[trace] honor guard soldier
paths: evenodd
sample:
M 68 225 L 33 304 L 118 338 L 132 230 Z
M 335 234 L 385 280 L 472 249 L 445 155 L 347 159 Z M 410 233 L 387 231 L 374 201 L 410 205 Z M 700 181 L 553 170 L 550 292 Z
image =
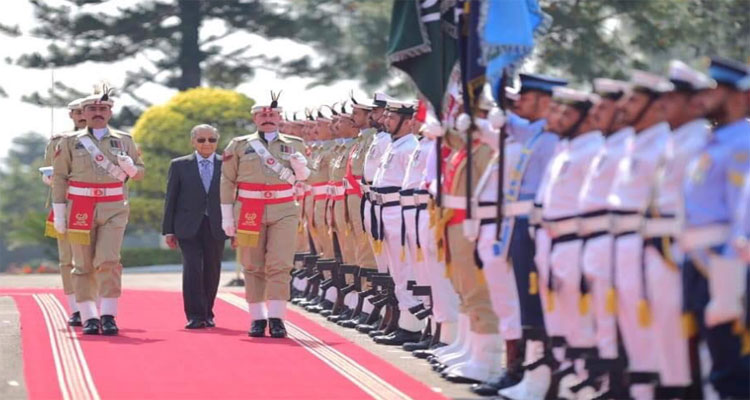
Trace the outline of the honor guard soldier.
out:
M 698 94 L 715 86 L 714 81 L 680 61 L 675 60 L 670 63 L 669 78 L 675 89 L 665 96 L 666 116 L 673 132 L 665 157 L 664 165 L 652 182 L 650 201 L 642 231 L 644 242 L 644 276 L 652 318 L 653 332 L 659 376 L 659 384 L 655 391 L 655 398 L 686 398 L 701 397 L 695 391 L 691 394 L 686 391 L 691 383 L 688 338 L 683 331 L 682 279 L 679 266 L 683 261 L 683 253 L 675 241 L 683 229 L 682 222 L 684 213 L 681 197 L 681 191 L 688 162 L 704 148 L 709 138 L 709 122 L 703 117 L 705 112 L 698 102 Z M 700 389 L 700 379 L 696 379 L 694 388 Z
M 712 361 L 709 380 L 721 398 L 749 398 L 750 394 L 747 378 L 750 373 L 750 357 L 747 352 L 748 328 L 742 323 L 743 311 L 742 296 L 746 294 L 746 264 L 738 258 L 730 243 L 731 224 L 740 200 L 745 177 L 750 169 L 750 123 L 747 118 L 750 112 L 750 71 L 748 66 L 732 60 L 713 58 L 709 68 L 709 76 L 717 82 L 717 87 L 698 93 L 698 100 L 708 112 L 706 117 L 716 124 L 709 143 L 690 164 L 686 173 L 684 191 L 686 226 L 679 243 L 688 254 L 683 267 L 686 309 L 693 317 L 699 328 L 699 334 L 708 346 Z
M 334 149 L 337 145 L 331 130 L 332 119 L 318 110 L 315 120 L 315 127 L 316 137 L 320 142 L 311 159 L 311 174 L 308 180 L 312 193 L 312 200 L 310 208 L 308 228 L 311 232 L 316 249 L 325 259 L 334 259 L 335 256 L 332 239 L 329 235 L 326 217 L 326 210 L 328 201 L 330 166 L 331 162 L 335 155 Z
M 389 101 L 386 110 L 384 125 L 385 130 L 391 134 L 391 141 L 382 156 L 379 166 L 374 175 L 370 192 L 370 198 L 377 206 L 377 219 L 378 226 L 372 230 L 378 232 L 375 254 L 384 254 L 377 260 L 386 264 L 377 266 L 379 270 L 389 272 L 395 284 L 395 295 L 398 300 L 399 315 L 398 320 L 398 329 L 388 335 L 374 337 L 376 343 L 392 345 L 401 345 L 407 342 L 414 342 L 418 340 L 424 324 L 414 316 L 412 311 L 420 309 L 421 303 L 407 288 L 408 281 L 414 280 L 414 272 L 408 262 L 408 250 L 402 246 L 401 233 L 401 222 L 402 218 L 400 198 L 401 184 L 409 162 L 409 157 L 418 145 L 418 141 L 412 130 L 411 118 L 417 109 L 411 104 Z M 402 259 L 401 252 L 407 252 Z
M 347 157 L 345 179 L 347 211 L 350 230 L 354 244 L 356 259 L 355 265 L 368 270 L 377 270 L 377 266 L 373 252 L 370 239 L 364 227 L 364 202 L 365 190 L 370 188 L 364 182 L 365 157 L 377 132 L 370 124 L 370 114 L 375 106 L 357 101 L 351 93 L 352 110 L 351 117 L 354 125 L 359 131 L 356 137 Z M 352 315 L 352 319 L 338 322 L 341 326 L 353 328 L 357 325 L 366 321 L 374 307 L 366 298 L 358 301 L 361 305 L 359 315 Z M 361 288 L 364 293 L 371 288 L 364 284 Z
M 534 238 L 530 234 L 530 218 L 541 182 L 548 163 L 555 151 L 559 137 L 549 130 L 548 121 L 549 110 L 553 88 L 567 85 L 565 80 L 540 75 L 520 74 L 521 85 L 519 99 L 515 103 L 513 111 L 517 116 L 530 122 L 526 124 L 513 124 L 514 119 L 510 117 L 508 129 L 511 136 L 523 145 L 520 155 L 510 174 L 511 180 L 504 204 L 504 217 L 512 218 L 504 227 L 496 251 L 497 255 L 505 253 L 504 245 L 508 247 L 507 254 L 512 263 L 520 306 L 526 364 L 531 364 L 534 368 L 525 369 L 523 379 L 516 385 L 500 390 L 501 395 L 516 399 L 530 396 L 526 393 L 537 393 L 546 390 L 545 380 L 549 379 L 550 367 L 546 355 L 546 345 L 547 337 L 544 327 L 544 318 L 539 294 L 538 279 L 534 258 L 535 252 Z M 548 239 L 542 235 L 536 238 L 537 242 L 548 243 Z
M 62 280 L 64 293 L 66 296 L 71 313 L 68 323 L 69 326 L 82 326 L 81 318 L 75 297 L 75 293 L 72 282 L 73 258 L 70 244 L 64 235 L 58 234 L 54 227 L 54 210 L 50 209 L 49 215 L 45 227 L 45 235 L 56 239 L 58 250 L 59 267 Z M 42 175 L 42 180 L 46 185 L 51 186 L 53 169 L 52 165 L 55 152 L 60 141 L 76 131 L 86 128 L 87 122 L 83 115 L 82 103 L 84 99 L 83 98 L 72 101 L 68 104 L 69 116 L 73 123 L 75 129 L 52 136 L 45 149 L 44 163 L 44 167 L 40 168 Z
M 294 184 L 307 178 L 310 172 L 308 168 L 304 145 L 300 139 L 278 133 L 278 125 L 281 120 L 281 108 L 278 104 L 278 95 L 272 94 L 271 105 L 252 107 L 253 119 L 258 128 L 257 133 L 232 139 L 223 154 L 221 190 L 222 228 L 228 236 L 235 237 L 241 263 L 244 269 L 246 298 L 251 319 L 250 337 L 264 337 L 267 325 L 271 337 L 282 338 L 287 335 L 283 321 L 290 289 L 290 273 L 293 263 L 294 249 L 288 245 L 288 239 L 294 237 L 298 223 L 298 207 L 294 200 Z
M 588 167 L 604 142 L 604 137 L 595 127 L 592 109 L 599 101 L 599 96 L 563 87 L 556 87 L 553 91 L 553 98 L 558 105 L 556 123 L 562 139 L 557 152 L 550 162 L 546 174 L 542 195 L 541 228 L 550 239 L 550 249 L 536 249 L 549 252 L 540 258 L 548 261 L 543 264 L 537 263 L 539 274 L 539 289 L 544 301 L 545 325 L 547 333 L 550 337 L 562 336 L 566 348 L 564 353 L 555 347 L 555 357 L 561 364 L 555 376 L 558 385 L 550 387 L 558 392 L 550 394 L 564 398 L 576 397 L 570 388 L 587 377 L 582 361 L 595 352 L 595 341 L 594 320 L 588 310 L 588 298 L 582 297 L 580 289 L 582 277 L 580 262 L 582 241 L 578 235 L 579 195 Z
M 81 104 L 88 128 L 80 130 L 61 140 L 56 149 L 53 161 L 54 172 L 52 182 L 54 218 L 54 226 L 58 233 L 67 235 L 72 250 L 74 267 L 72 281 L 83 325 L 83 333 L 113 335 L 118 333 L 116 322 L 118 299 L 121 294 L 121 275 L 120 252 L 129 213 L 129 207 L 124 184 L 130 179 L 139 180 L 144 176 L 145 168 L 134 142 L 129 134 L 108 127 L 114 101 L 107 85 L 101 85 L 100 92 L 86 98 Z M 96 299 L 101 298 L 101 311 L 97 310 Z

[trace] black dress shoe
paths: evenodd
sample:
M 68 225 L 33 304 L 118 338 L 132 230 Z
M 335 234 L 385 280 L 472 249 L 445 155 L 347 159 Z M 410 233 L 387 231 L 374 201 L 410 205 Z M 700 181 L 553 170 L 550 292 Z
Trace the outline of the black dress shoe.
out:
M 119 329 L 116 324 L 114 316 L 110 315 L 101 315 L 101 331 L 103 335 L 116 335 L 119 333 Z
M 284 324 L 282 320 L 278 318 L 269 318 L 269 330 L 271 338 L 284 338 L 287 336 L 287 332 L 285 328 Z
M 71 326 L 82 326 L 82 320 L 81 322 L 80 312 L 76 311 L 77 312 L 72 313 L 68 321 L 68 325 Z
M 406 351 L 413 352 L 417 350 L 424 350 L 428 349 L 432 340 L 432 336 L 428 336 L 420 341 L 414 342 L 408 342 L 403 344 L 402 348 Z
M 413 332 L 398 328 L 392 334 L 384 336 L 379 336 L 374 338 L 374 341 L 379 344 L 388 345 L 402 345 L 405 343 L 418 341 L 421 336 L 421 332 Z
M 206 323 L 207 327 L 211 327 L 212 328 L 216 326 L 214 319 L 215 318 L 208 318 L 206 321 Z
M 97 318 L 92 318 L 85 321 L 83 325 L 82 333 L 88 335 L 99 335 L 101 327 L 101 321 Z
M 377 324 L 370 325 L 368 324 L 360 324 L 356 326 L 356 330 L 359 332 L 364 333 L 368 333 L 372 331 L 377 329 Z
M 185 329 L 201 329 L 207 327 L 207 322 L 203 320 L 197 319 L 190 319 L 186 325 L 185 324 Z
M 264 319 L 252 321 L 250 330 L 247 334 L 251 337 L 264 337 L 266 328 L 268 323 L 268 321 Z
M 442 377 L 450 382 L 461 384 L 477 384 L 482 382 L 471 378 L 470 378 L 458 375 L 450 374 L 446 375 Z
M 427 359 L 430 357 L 434 356 L 434 350 L 442 347 L 447 346 L 447 343 L 438 342 L 437 343 L 433 345 L 429 348 L 425 350 L 416 350 L 412 352 L 413 356 L 420 359 Z
M 325 309 L 321 311 L 320 314 L 322 317 L 326 317 L 326 318 L 332 315 L 332 310 L 327 310 Z

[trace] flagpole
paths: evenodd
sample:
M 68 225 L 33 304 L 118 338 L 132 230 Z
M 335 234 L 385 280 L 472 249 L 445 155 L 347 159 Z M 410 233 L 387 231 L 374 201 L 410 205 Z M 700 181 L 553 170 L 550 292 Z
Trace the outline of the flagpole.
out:
M 504 185 L 505 144 L 506 128 L 506 124 L 503 124 L 500 130 L 499 140 L 498 169 L 498 185 L 496 211 L 496 229 L 495 233 L 496 239 L 499 242 L 501 233 L 501 227 L 503 219 Z M 506 88 L 508 77 L 507 71 L 504 68 L 502 77 L 500 81 L 500 88 L 498 88 L 498 103 L 502 111 L 506 112 L 507 107 Z

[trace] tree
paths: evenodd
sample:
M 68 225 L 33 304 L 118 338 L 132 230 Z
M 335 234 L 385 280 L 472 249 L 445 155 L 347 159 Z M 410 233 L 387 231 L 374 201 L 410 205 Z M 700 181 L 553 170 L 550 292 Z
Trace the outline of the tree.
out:
M 596 77 L 625 77 L 630 68 L 636 68 L 663 71 L 666 63 L 673 58 L 679 58 L 689 63 L 697 63 L 702 56 L 721 55 L 745 61 L 750 55 L 750 40 L 737 40 L 750 31 L 750 15 L 747 11 L 747 0 L 730 0 L 724 1 L 702 0 L 617 1 L 595 0 L 541 0 L 543 10 L 552 17 L 552 26 L 540 39 L 536 54 L 538 70 L 558 73 L 583 81 L 589 81 Z
M 3 228 L 0 232 L 0 241 L 12 250 L 27 246 L 40 246 L 48 256 L 52 256 L 56 248 L 54 239 L 44 237 L 44 223 L 47 215 L 45 206 L 48 196 L 48 187 L 43 184 L 37 169 L 42 165 L 44 152 L 48 138 L 39 134 L 32 133 L 17 137 L 12 140 L 10 149 L 0 173 L 0 224 Z
M 217 128 L 221 136 L 218 148 L 220 152 L 232 138 L 250 133 L 246 128 L 251 122 L 252 117 L 250 111 L 255 101 L 239 93 L 225 89 L 205 88 L 195 88 L 177 94 L 164 105 L 154 106 L 145 111 L 134 126 L 132 133 L 146 165 L 146 174 L 144 179 L 133 184 L 131 194 L 131 221 L 138 226 L 149 227 L 160 230 L 168 169 L 170 160 L 192 152 L 189 133 L 195 125 L 207 123 Z
M 137 70 L 129 73 L 124 83 L 115 85 L 139 104 L 125 109 L 123 114 L 137 117 L 142 107 L 151 106 L 150 102 L 139 95 L 138 88 L 147 83 L 155 83 L 182 90 L 204 85 L 227 88 L 233 88 L 251 78 L 256 68 L 272 68 L 284 76 L 300 74 L 316 78 L 316 83 L 330 83 L 344 76 L 361 77 L 372 86 L 381 84 L 388 74 L 384 58 L 386 38 L 381 32 L 388 22 L 387 12 L 391 1 L 373 2 L 368 0 L 271 2 L 262 0 L 186 0 L 142 1 L 120 7 L 118 14 L 104 13 L 100 7 L 115 0 L 66 0 L 59 6 L 40 0 L 31 0 L 40 25 L 32 30 L 33 35 L 53 40 L 45 53 L 35 52 L 21 56 L 17 61 L 21 65 L 32 68 L 71 66 L 90 61 L 108 63 L 136 57 L 147 61 Z M 251 44 L 235 49 L 223 49 L 220 45 L 222 38 L 243 31 L 271 38 L 288 38 L 309 44 L 318 50 L 322 60 L 303 56 L 286 63 L 260 55 L 250 55 Z M 82 94 L 60 82 L 56 87 L 59 96 L 32 94 L 24 99 L 35 104 L 60 106 Z M 199 29 L 205 22 L 223 21 L 225 32 L 202 38 Z M 0 31 L 12 34 L 18 28 L 6 27 Z

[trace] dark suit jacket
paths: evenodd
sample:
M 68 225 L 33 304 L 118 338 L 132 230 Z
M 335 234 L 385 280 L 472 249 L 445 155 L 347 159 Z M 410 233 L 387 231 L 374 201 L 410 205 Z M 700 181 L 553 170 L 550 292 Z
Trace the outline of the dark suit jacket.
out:
M 207 208 L 212 236 L 218 240 L 223 240 L 227 239 L 221 227 L 220 192 L 220 179 L 222 164 L 221 157 L 215 157 L 212 181 L 208 194 L 204 188 L 200 176 L 197 158 L 194 152 L 189 155 L 173 159 L 169 168 L 162 229 L 162 234 L 174 234 L 179 239 L 191 238 L 197 233 Z

